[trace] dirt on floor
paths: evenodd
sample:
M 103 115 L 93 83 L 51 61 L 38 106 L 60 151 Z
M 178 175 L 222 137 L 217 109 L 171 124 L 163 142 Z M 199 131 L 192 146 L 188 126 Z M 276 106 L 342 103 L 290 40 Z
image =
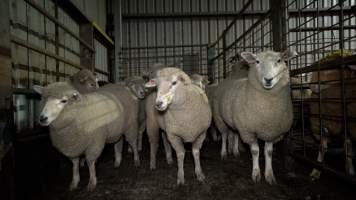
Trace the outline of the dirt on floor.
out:
M 41 169 L 37 169 L 39 173 L 46 173 L 48 177 L 42 179 L 40 186 L 32 185 L 33 188 L 41 187 L 40 194 L 31 197 L 33 189 L 28 189 L 25 199 L 70 200 L 110 200 L 181 199 L 203 200 L 216 199 L 237 199 L 241 200 L 256 199 L 276 200 L 281 199 L 303 199 L 307 200 L 320 199 L 341 199 L 355 199 L 356 193 L 352 186 L 324 174 L 319 181 L 312 182 L 308 176 L 310 168 L 300 163 L 296 163 L 294 176 L 288 176 L 283 167 L 282 160 L 278 155 L 278 151 L 274 152 L 273 166 L 277 181 L 277 185 L 268 185 L 263 178 L 261 182 L 256 184 L 251 181 L 251 161 L 249 152 L 244 152 L 238 157 L 229 156 L 227 160 L 221 161 L 220 156 L 220 143 L 208 142 L 204 144 L 201 154 L 201 164 L 207 180 L 202 184 L 196 180 L 194 173 L 194 164 L 191 152 L 187 149 L 184 168 L 185 172 L 185 186 L 176 186 L 176 179 L 177 171 L 176 162 L 170 167 L 166 162 L 162 147 L 159 151 L 158 155 L 157 170 L 149 170 L 149 150 L 147 142 L 141 155 L 141 166 L 136 168 L 133 164 L 133 156 L 124 150 L 124 158 L 120 167 L 115 169 L 113 161 L 113 150 L 110 145 L 104 151 L 97 165 L 97 177 L 98 181 L 97 188 L 92 192 L 88 192 L 86 186 L 89 176 L 87 166 L 80 169 L 81 179 L 78 190 L 72 191 L 68 190 L 71 178 L 71 164 L 64 157 L 52 158 L 52 160 L 60 159 L 59 166 L 55 172 L 47 170 L 45 165 Z M 260 164 L 262 175 L 264 171 L 263 152 L 260 156 Z M 30 184 L 35 182 L 27 180 L 26 186 L 31 188 Z

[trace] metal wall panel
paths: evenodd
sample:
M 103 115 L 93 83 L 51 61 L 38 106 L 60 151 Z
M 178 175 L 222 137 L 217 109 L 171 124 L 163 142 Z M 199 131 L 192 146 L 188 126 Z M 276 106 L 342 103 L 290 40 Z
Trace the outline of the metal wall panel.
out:
M 232 19 L 228 18 L 218 17 L 214 18 L 210 17 L 180 18 L 148 18 L 142 17 L 140 18 L 134 18 L 124 19 L 122 30 L 123 42 L 122 46 L 127 52 L 122 53 L 120 57 L 126 61 L 120 62 L 119 69 L 122 73 L 118 75 L 122 79 L 129 75 L 133 75 L 130 70 L 131 62 L 136 62 L 135 67 L 140 67 L 143 69 L 148 66 L 137 66 L 137 61 L 131 59 L 138 48 L 152 47 L 206 45 L 213 42 L 220 36 Z M 221 0 L 170 0 L 166 1 L 160 0 L 121 0 L 123 16 L 128 15 L 133 16 L 137 15 L 154 14 L 160 15 L 173 14 L 205 13 L 224 12 L 232 11 L 235 12 L 239 11 L 247 1 Z M 232 43 L 237 37 L 243 33 L 243 27 L 247 27 L 251 26 L 253 22 L 251 18 L 248 17 L 237 20 L 227 37 L 227 44 Z M 259 0 L 254 0 L 247 10 L 254 11 L 265 11 L 269 9 L 269 1 Z M 186 54 L 193 53 L 193 47 L 188 47 L 181 49 L 171 50 L 173 54 L 180 52 L 180 54 Z M 164 57 L 167 50 L 161 49 L 157 50 L 151 49 L 152 57 Z M 178 58 L 172 60 L 167 58 L 164 61 L 171 65 L 177 64 Z M 247 38 L 247 43 L 252 43 L 255 38 Z M 141 51 L 142 55 L 138 57 L 147 56 L 147 51 Z M 160 60 L 153 58 L 148 63 L 152 63 L 152 60 Z M 122 57 L 126 54 L 127 58 Z M 265 37 L 269 37 L 267 33 Z M 268 42 L 269 38 L 265 38 Z

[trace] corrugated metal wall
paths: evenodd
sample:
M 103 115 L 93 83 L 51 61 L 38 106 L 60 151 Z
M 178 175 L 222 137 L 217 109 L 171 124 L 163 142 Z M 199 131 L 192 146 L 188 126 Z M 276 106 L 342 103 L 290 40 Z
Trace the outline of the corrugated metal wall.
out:
M 90 42 L 84 40 L 81 31 L 81 24 L 70 16 L 62 7 L 55 5 L 55 1 L 49 0 L 10 0 L 10 10 L 12 65 L 12 84 L 14 91 L 13 100 L 16 111 L 14 115 L 18 131 L 25 129 L 31 129 L 34 127 L 38 112 L 38 102 L 34 97 L 30 97 L 32 85 L 44 85 L 58 81 L 62 81 L 83 68 L 83 59 L 82 53 L 86 51 L 89 58 L 94 48 Z M 107 59 L 107 50 L 102 48 L 97 48 L 97 55 L 98 62 L 104 62 L 103 55 Z M 106 63 L 100 63 L 101 67 L 107 69 L 107 60 Z M 102 18 L 106 18 L 105 11 L 102 14 L 97 13 Z M 89 40 L 92 40 L 93 34 L 91 34 Z M 84 66 L 90 68 L 92 66 Z
M 170 65 L 182 66 L 184 56 L 190 55 L 195 56 L 199 56 L 201 63 L 194 72 L 207 73 L 206 59 L 207 59 L 206 45 L 216 40 L 232 20 L 232 16 L 228 17 L 219 16 L 219 13 L 237 13 L 248 0 L 234 1 L 236 0 L 122 0 L 122 14 L 123 18 L 122 31 L 122 38 L 121 66 L 119 66 L 119 78 L 139 73 L 144 69 L 155 62 L 161 62 Z M 227 37 L 227 44 L 231 43 L 242 34 L 250 26 L 258 19 L 259 15 L 249 15 L 240 19 L 235 23 Z M 255 0 L 248 8 L 246 12 L 263 12 L 269 10 L 269 1 L 263 0 Z M 202 15 L 217 14 L 213 16 L 189 17 L 176 17 L 173 15 Z M 148 18 L 147 15 L 170 15 L 173 17 L 168 17 Z
M 102 30 L 105 30 L 106 26 L 106 0 L 71 0 L 82 12 L 92 20 L 96 22 Z

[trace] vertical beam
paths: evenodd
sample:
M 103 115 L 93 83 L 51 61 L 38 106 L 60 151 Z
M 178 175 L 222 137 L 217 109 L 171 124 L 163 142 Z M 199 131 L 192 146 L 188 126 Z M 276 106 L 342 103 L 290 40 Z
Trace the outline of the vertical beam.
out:
M 86 68 L 90 70 L 94 71 L 94 60 L 95 58 L 93 53 L 83 45 L 81 43 L 80 47 L 80 51 L 81 57 L 80 64 Z M 89 45 L 94 48 L 94 31 L 93 27 L 90 23 L 80 24 L 80 38 L 81 38 Z
M 16 199 L 15 176 L 14 156 L 13 152 L 13 148 L 7 144 L 11 141 L 6 141 L 7 137 L 11 137 L 14 131 L 11 128 L 13 123 L 12 118 L 11 106 L 12 90 L 12 71 L 11 54 L 10 31 L 10 25 L 9 0 L 1 0 L 0 3 L 0 130 L 4 128 L 6 130 L 0 133 L 0 193 L 2 199 L 7 199 L 12 200 Z M 5 131 L 5 133 L 9 132 L 9 135 L 2 135 Z
M 274 52 L 275 51 L 282 51 L 286 49 L 287 47 L 287 36 L 286 38 L 287 29 L 286 25 L 287 19 L 286 4 L 286 0 L 270 0 L 271 13 L 270 18 L 272 26 L 273 47 Z
M 9 7 L 9 0 L 1 0 L 0 3 L 0 109 L 5 109 L 9 107 L 11 96 L 11 92 L 12 84 L 11 79 L 12 75 L 11 64 L 11 54 L 10 31 L 10 21 L 9 16 L 10 18 Z

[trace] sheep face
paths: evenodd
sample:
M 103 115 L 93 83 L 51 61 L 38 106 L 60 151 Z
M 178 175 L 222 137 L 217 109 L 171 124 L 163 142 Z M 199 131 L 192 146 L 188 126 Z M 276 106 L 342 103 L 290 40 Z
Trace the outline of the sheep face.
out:
M 284 72 L 288 70 L 286 63 L 288 60 L 297 55 L 297 52 L 288 50 L 282 53 L 270 51 L 264 52 L 258 54 L 254 54 L 250 52 L 242 52 L 241 57 L 247 62 L 251 69 L 255 71 L 255 77 L 258 81 L 263 87 L 264 89 L 269 90 L 273 88 L 280 80 L 284 76 Z
M 98 79 L 90 70 L 86 69 L 82 69 L 71 77 L 70 79 L 74 86 L 78 91 L 82 93 L 86 93 L 94 91 L 98 88 L 99 88 Z
M 183 76 L 182 74 L 173 74 L 169 76 L 160 77 L 153 79 L 152 79 L 144 86 L 149 87 L 157 87 L 157 95 L 156 99 L 155 104 L 156 109 L 160 111 L 165 111 L 168 107 L 174 100 L 175 94 L 177 89 L 183 85 L 186 84 L 186 80 L 184 79 L 188 76 L 187 75 Z
M 127 85 L 137 98 L 142 99 L 144 99 L 146 95 L 146 89 L 144 85 L 140 83 L 128 83 Z
M 41 94 L 42 98 L 41 104 L 44 105 L 39 118 L 39 124 L 43 126 L 47 126 L 49 125 L 58 117 L 65 107 L 67 105 L 71 103 L 80 99 L 80 93 L 75 90 L 67 91 L 61 95 L 59 94 L 55 95 L 51 95 L 46 88 L 39 86 L 34 86 L 34 90 L 40 94 Z

